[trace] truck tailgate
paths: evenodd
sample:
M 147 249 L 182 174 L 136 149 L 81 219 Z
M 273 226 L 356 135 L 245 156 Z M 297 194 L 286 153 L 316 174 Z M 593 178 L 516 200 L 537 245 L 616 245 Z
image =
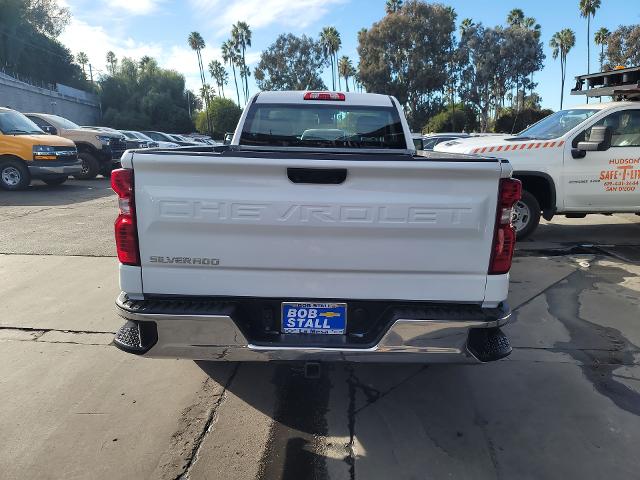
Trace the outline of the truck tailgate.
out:
M 369 159 L 345 154 L 338 159 L 324 159 L 306 154 L 258 155 L 249 153 L 219 154 L 152 153 L 133 153 L 136 208 L 144 294 L 171 295 L 271 297 L 297 299 L 390 299 L 482 302 L 484 298 L 496 212 L 497 194 L 502 165 L 498 160 L 454 161 L 413 160 L 399 161 Z M 345 172 L 344 182 L 337 183 Z

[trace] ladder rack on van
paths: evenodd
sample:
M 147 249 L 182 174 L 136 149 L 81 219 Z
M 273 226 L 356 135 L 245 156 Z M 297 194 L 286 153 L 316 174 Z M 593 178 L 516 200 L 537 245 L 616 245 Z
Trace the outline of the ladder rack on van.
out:
M 584 95 L 588 97 L 595 97 L 610 96 L 617 100 L 640 100 L 640 67 L 631 67 L 629 68 L 621 68 L 608 71 L 584 75 L 576 76 L 576 85 L 571 91 L 571 95 Z

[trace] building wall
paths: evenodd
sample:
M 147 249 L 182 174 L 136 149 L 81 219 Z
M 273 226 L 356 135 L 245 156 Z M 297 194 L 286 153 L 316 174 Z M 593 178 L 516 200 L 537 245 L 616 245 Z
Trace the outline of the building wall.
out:
M 100 115 L 99 101 L 97 96 L 89 93 L 61 85 L 58 86 L 58 91 L 35 86 L 19 81 L 12 77 L 0 72 L 0 106 L 14 109 L 24 113 L 30 112 L 35 113 L 47 113 L 59 115 L 81 125 L 99 125 Z

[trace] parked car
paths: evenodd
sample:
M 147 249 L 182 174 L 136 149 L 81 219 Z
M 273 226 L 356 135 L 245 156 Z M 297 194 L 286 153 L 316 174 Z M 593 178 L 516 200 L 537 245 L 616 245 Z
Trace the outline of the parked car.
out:
M 424 150 L 429 151 L 434 149 L 435 145 L 444 142 L 458 138 L 468 138 L 470 135 L 466 133 L 441 133 L 427 134 L 413 133 L 413 141 L 417 150 Z
M 514 222 L 519 238 L 524 238 L 533 233 L 538 226 L 541 216 L 550 221 L 557 213 L 572 218 L 581 218 L 594 213 L 640 213 L 640 87 L 640 67 L 575 77 L 580 85 L 588 80 L 589 87 L 596 87 L 593 92 L 576 89 L 573 94 L 606 95 L 619 95 L 629 100 L 580 105 L 556 112 L 515 135 L 493 136 L 454 140 L 437 145 L 436 151 L 492 155 L 509 160 L 514 166 L 514 177 L 522 181 L 524 190 L 522 199 L 516 204 Z
M 97 126 L 83 126 L 83 128 L 91 129 L 95 130 L 109 133 L 120 136 L 126 145 L 126 149 L 131 149 L 150 148 L 149 141 L 141 140 L 136 138 L 132 139 L 129 138 L 120 131 L 109 127 Z
M 157 140 L 154 140 L 141 132 L 129 130 L 121 130 L 119 131 L 129 139 L 136 139 L 148 142 L 147 143 L 149 148 L 158 148 L 156 147 L 165 148 L 172 148 L 179 147 L 178 143 L 173 142 L 169 142 Z
M 71 140 L 75 143 L 82 166 L 81 172 L 73 176 L 82 179 L 91 179 L 100 174 L 108 177 L 114 166 L 119 166 L 120 157 L 126 149 L 126 145 L 121 136 L 94 130 L 85 129 L 65 118 L 56 115 L 37 113 L 27 113 L 26 116 L 47 133 L 60 136 Z
M 142 131 L 143 134 L 151 138 L 156 141 L 162 141 L 177 144 L 180 146 L 193 146 L 193 142 L 189 142 L 180 140 L 177 140 L 170 135 L 162 132 L 154 131 Z
M 170 137 L 174 138 L 175 141 L 187 144 L 190 146 L 196 146 L 201 145 L 201 143 L 194 140 L 194 139 L 186 137 L 182 135 L 176 134 L 169 134 Z
M 367 93 L 299 92 L 261 92 L 249 100 L 230 148 L 216 147 L 204 152 L 144 150 L 123 155 L 123 168 L 114 172 L 111 184 L 119 197 L 120 213 L 115 225 L 121 292 L 116 305 L 125 322 L 113 341 L 122 350 L 144 356 L 217 360 L 313 360 L 485 363 L 508 355 L 512 349 L 500 327 L 510 315 L 506 301 L 515 236 L 510 222 L 512 205 L 519 199 L 520 182 L 511 178 L 511 165 L 496 158 L 460 156 L 415 151 L 403 109 L 394 97 Z
M 82 169 L 75 145 L 73 141 L 54 135 L 48 135 L 24 115 L 14 110 L 6 108 L 0 108 L 0 188 L 7 190 L 19 190 L 27 187 L 33 179 L 39 179 L 50 185 L 59 185 L 65 182 L 69 175 L 74 175 L 80 173 Z

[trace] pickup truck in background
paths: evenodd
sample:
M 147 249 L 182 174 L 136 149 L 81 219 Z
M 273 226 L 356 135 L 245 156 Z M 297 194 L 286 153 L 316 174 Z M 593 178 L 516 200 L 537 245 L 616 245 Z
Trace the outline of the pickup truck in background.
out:
M 514 168 L 514 178 L 520 179 L 523 185 L 522 199 L 515 205 L 513 222 L 520 240 L 530 235 L 537 229 L 541 216 L 550 221 L 556 213 L 572 218 L 584 218 L 587 214 L 640 213 L 640 70 L 640 66 L 576 77 L 578 86 L 571 93 L 595 97 L 607 95 L 626 100 L 580 105 L 556 112 L 515 135 L 475 137 L 454 140 L 438 144 L 434 149 L 441 152 L 489 155 L 507 159 Z M 580 88 L 585 81 L 593 90 Z
M 19 112 L 11 109 L 0 107 L 0 188 L 6 190 L 20 190 L 29 186 L 32 179 L 39 179 L 52 186 L 64 184 L 69 175 L 80 173 L 81 167 L 75 145 L 72 141 L 59 137 L 45 134 L 39 127 Z
M 24 114 L 47 133 L 67 138 L 75 143 L 81 163 L 82 168 L 80 172 L 74 176 L 79 179 L 94 179 L 99 173 L 108 178 L 114 166 L 119 166 L 120 157 L 126 149 L 126 145 L 122 135 L 83 128 L 66 118 L 51 114 L 33 113 Z
M 407 122 L 396 99 L 386 95 L 326 92 L 261 92 L 253 97 L 243 113 L 230 146 L 128 151 L 122 158 L 123 169 L 113 171 L 112 186 L 118 196 L 120 212 L 115 225 L 121 291 L 115 306 L 126 322 L 116 333 L 114 344 L 126 352 L 147 356 L 215 360 L 333 360 L 391 362 L 487 362 L 507 356 L 512 349 L 500 328 L 511 315 L 506 302 L 515 235 L 511 222 L 511 208 L 520 197 L 520 182 L 511 178 L 509 162 L 488 157 L 426 152 L 416 155 Z

